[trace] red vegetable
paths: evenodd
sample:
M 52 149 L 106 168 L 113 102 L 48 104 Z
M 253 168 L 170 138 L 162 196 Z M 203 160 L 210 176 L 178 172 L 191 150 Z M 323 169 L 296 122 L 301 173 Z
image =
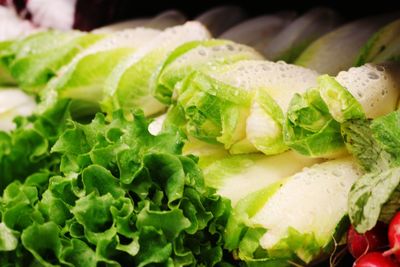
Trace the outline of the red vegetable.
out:
M 372 229 L 364 234 L 357 233 L 353 226 L 350 227 L 347 234 L 347 243 L 348 249 L 352 256 L 357 259 L 364 254 L 372 251 L 376 251 L 381 249 L 388 245 L 387 234 L 387 225 L 379 221 L 376 226 Z
M 353 267 L 396 267 L 399 265 L 393 261 L 388 257 L 383 256 L 381 253 L 377 252 L 372 252 L 364 255 L 359 258 L 353 265 Z
M 388 235 L 390 248 L 389 250 L 384 252 L 385 257 L 386 256 L 393 255 L 393 253 L 400 262 L 400 212 L 398 212 L 392 219 L 389 226 Z

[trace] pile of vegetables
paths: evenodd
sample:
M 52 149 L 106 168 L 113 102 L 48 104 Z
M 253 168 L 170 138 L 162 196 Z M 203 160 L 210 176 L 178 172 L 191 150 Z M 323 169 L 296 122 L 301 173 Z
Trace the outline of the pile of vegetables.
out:
M 161 30 L 149 26 L 115 31 L 111 28 L 90 32 L 47 30 L 0 43 L 0 266 L 7 266 L 277 266 L 312 265 L 330 259 L 333 266 L 339 250 L 347 245 L 357 267 L 377 259 L 389 266 L 397 266 L 399 250 L 398 223 L 400 170 L 400 113 L 397 109 L 400 96 L 400 65 L 396 62 L 400 54 L 397 35 L 400 25 L 394 14 L 346 24 L 333 31 L 338 22 L 336 15 L 327 9 L 315 9 L 296 19 L 289 14 L 279 14 L 266 18 L 277 27 L 275 39 L 263 45 L 251 40 L 257 49 L 227 39 L 213 39 L 206 27 L 195 20 Z M 344 37 L 355 31 L 363 24 L 365 28 L 345 50 L 346 62 L 332 54 Z M 225 36 L 237 36 L 242 30 L 239 24 L 235 30 L 226 32 Z M 321 27 L 309 28 L 307 23 L 322 20 Z M 287 40 L 296 30 L 302 37 Z M 212 17 L 202 16 L 205 23 Z

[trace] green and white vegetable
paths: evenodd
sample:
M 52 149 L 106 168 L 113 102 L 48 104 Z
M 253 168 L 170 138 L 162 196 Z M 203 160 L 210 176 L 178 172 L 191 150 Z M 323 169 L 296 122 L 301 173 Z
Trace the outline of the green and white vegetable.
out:
M 399 75 L 400 71 L 399 66 L 395 64 L 377 65 L 366 65 L 356 68 L 352 68 L 345 72 L 340 72 L 336 78 L 325 75 L 318 78 L 318 86 L 309 90 L 302 95 L 298 94 L 291 100 L 286 117 L 285 130 L 285 141 L 288 146 L 302 154 L 315 157 L 336 157 L 345 151 L 344 144 L 340 129 L 340 124 L 349 119 L 374 118 L 384 115 L 396 109 L 400 93 Z
M 399 199 L 400 173 L 400 152 L 399 147 L 400 127 L 400 113 L 397 111 L 376 119 L 371 122 L 364 120 L 350 121 L 342 126 L 346 142 L 348 148 L 356 157 L 360 165 L 367 173 L 357 180 L 351 190 L 349 197 L 349 212 L 350 218 L 357 231 L 363 233 L 373 228 L 378 220 L 389 222 L 392 217 L 400 207 Z
M 339 17 L 333 10 L 326 8 L 314 8 L 296 19 L 292 22 L 280 32 L 263 48 L 262 52 L 266 57 L 267 59 L 275 61 L 278 60 L 283 60 L 291 64 L 303 51 L 311 43 L 318 38 L 334 29 L 339 23 Z
M 317 258 L 330 253 L 333 248 L 334 242 L 339 242 L 343 232 L 347 230 L 347 198 L 351 185 L 361 174 L 351 158 L 344 158 L 317 164 L 293 175 L 262 188 L 238 202 L 231 214 L 225 234 L 226 248 L 235 250 L 239 258 L 246 261 L 252 266 L 291 266 L 291 263 L 308 264 Z
M 103 35 L 93 34 L 88 34 L 80 32 L 70 32 L 44 31 L 29 36 L 20 40 L 16 40 L 1 53 L 6 55 L 6 66 L 21 88 L 29 92 L 35 93 L 39 93 L 51 78 L 57 75 L 60 68 L 72 61 L 75 56 L 85 49 L 103 38 Z
M 221 40 L 211 39 L 213 40 L 188 42 L 174 50 L 169 56 L 162 67 L 157 80 L 157 86 L 155 92 L 155 96 L 164 103 L 170 104 L 176 100 L 175 90 L 181 87 L 183 80 L 194 72 L 203 71 L 213 71 L 218 67 L 231 64 L 243 60 L 262 60 L 264 59 L 260 54 L 250 47 L 225 40 Z
M 294 63 L 305 67 L 313 69 L 323 74 L 336 75 L 340 72 L 348 69 L 356 64 L 356 61 L 361 49 L 373 34 L 386 24 L 395 19 L 397 15 L 388 15 L 383 15 L 361 19 L 344 25 L 324 35 L 309 45 L 297 59 Z
M 166 109 L 165 105 L 155 99 L 153 95 L 156 85 L 156 80 L 158 72 L 170 53 L 176 48 L 185 43 L 198 40 L 205 40 L 210 38 L 209 32 L 201 24 L 194 22 L 188 22 L 183 25 L 174 27 L 167 29 L 148 42 L 148 44 L 121 61 L 114 69 L 105 82 L 105 97 L 102 103 L 102 109 L 112 115 L 112 111 L 120 108 L 127 111 L 133 108 L 142 108 L 146 116 L 158 113 Z
M 175 266 L 179 265 L 184 266 L 191 265 L 214 266 L 225 261 L 222 246 L 222 231 L 230 208 L 228 203 L 205 186 L 201 172 L 192 158 L 180 155 L 182 140 L 180 136 L 173 133 L 166 133 L 156 136 L 149 134 L 147 130 L 148 124 L 142 113 L 132 114 L 133 122 L 126 121 L 122 112 L 115 112 L 111 123 L 106 123 L 104 115 L 100 114 L 89 124 L 70 123 L 57 140 L 47 158 L 48 162 L 52 156 L 55 168 L 47 171 L 37 170 L 21 181 L 15 180 L 6 187 L 0 199 L 1 205 L 2 223 L 0 228 L 2 241 L 0 262 L 2 266 L 12 265 L 23 266 L 26 262 L 44 266 L 95 266 L 102 264 L 113 266 L 147 266 L 157 264 Z
M 217 194 L 227 198 L 231 201 L 232 206 L 235 207 L 238 202 L 254 193 L 260 189 L 284 180 L 286 178 L 300 171 L 305 167 L 309 166 L 321 160 L 301 156 L 293 152 L 287 152 L 277 155 L 271 156 L 267 156 L 257 153 L 241 155 L 225 155 L 221 152 L 215 149 L 213 153 L 208 153 L 203 150 L 208 146 L 203 144 L 201 147 L 202 151 L 197 151 L 192 148 L 190 152 L 200 156 L 199 166 L 202 168 L 205 179 L 205 183 L 209 186 L 217 189 Z M 187 146 L 185 152 L 189 152 Z
M 160 33 L 160 31 L 151 29 L 139 28 L 128 30 L 113 33 L 94 44 L 74 57 L 73 60 L 59 70 L 58 77 L 50 82 L 43 93 L 40 109 L 44 110 L 54 103 L 59 99 L 67 98 L 71 99 L 84 101 L 93 106 L 94 112 L 90 110 L 92 114 L 99 110 L 99 103 L 104 97 L 104 83 L 107 77 L 113 70 L 119 62 L 127 57 L 136 51 Z
M 360 66 L 369 62 L 377 63 L 381 63 L 391 61 L 400 61 L 400 36 L 399 38 L 400 30 L 400 20 L 395 20 L 384 27 L 373 35 L 370 39 L 364 46 L 361 50 L 355 65 Z
M 231 153 L 236 154 L 260 151 L 266 154 L 277 154 L 288 149 L 283 142 L 282 127 L 283 117 L 288 107 L 291 97 L 296 93 L 301 93 L 316 85 L 317 72 L 281 62 L 277 63 L 265 61 L 244 60 L 230 65 L 217 67 L 208 71 L 200 71 L 193 73 L 186 78 L 176 92 L 176 105 L 170 109 L 166 122 L 181 126 L 188 135 L 209 143 L 222 143 Z

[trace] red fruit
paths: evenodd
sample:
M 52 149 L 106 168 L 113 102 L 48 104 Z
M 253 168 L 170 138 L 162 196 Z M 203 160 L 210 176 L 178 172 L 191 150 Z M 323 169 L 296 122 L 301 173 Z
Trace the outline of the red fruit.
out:
M 363 234 L 357 233 L 353 226 L 350 226 L 347 235 L 347 243 L 348 249 L 352 256 L 357 259 L 364 254 L 372 251 L 376 251 L 381 249 L 388 245 L 387 234 L 387 225 L 379 221 L 374 228 L 367 232 Z
M 397 212 L 397 213 L 392 219 L 389 225 L 388 235 L 389 243 L 391 249 L 387 251 L 383 252 L 385 256 L 393 255 L 394 254 L 399 262 L 400 260 L 400 212 Z
M 358 259 L 356 261 L 353 265 L 353 267 L 398 267 L 398 265 L 388 257 L 383 256 L 381 253 L 377 252 L 373 252 L 365 254 Z

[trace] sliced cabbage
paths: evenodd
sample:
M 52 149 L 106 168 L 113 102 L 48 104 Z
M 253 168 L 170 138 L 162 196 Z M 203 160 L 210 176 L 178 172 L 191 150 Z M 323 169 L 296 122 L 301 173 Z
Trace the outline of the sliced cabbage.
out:
M 148 44 L 121 61 L 112 72 L 105 82 L 105 98 L 102 102 L 102 109 L 111 115 L 114 110 L 121 108 L 126 111 L 133 108 L 142 108 L 147 116 L 157 113 L 165 109 L 165 105 L 159 102 L 153 95 L 159 70 L 170 53 L 179 46 L 187 42 L 198 40 L 205 40 L 210 38 L 209 32 L 200 24 L 196 22 L 188 22 L 183 25 L 170 28 L 167 29 L 152 39 Z
M 9 66 L 12 75 L 16 80 L 21 88 L 32 93 L 39 93 L 51 78 L 57 75 L 59 69 L 70 62 L 77 54 L 104 37 L 103 35 L 92 34 L 88 34 L 76 31 L 65 32 L 53 31 L 46 31 L 34 34 L 14 43 L 11 48 L 14 53 L 12 60 Z
M 22 91 L 18 89 L 0 88 L 0 131 L 9 131 L 13 130 L 16 126 L 13 121 L 15 117 L 20 116 L 28 116 L 32 114 L 35 109 L 36 105 L 34 98 L 28 95 Z
M 305 93 L 295 95 L 291 101 L 286 117 L 284 131 L 285 141 L 288 146 L 304 155 L 319 157 L 336 157 L 345 151 L 344 143 L 341 134 L 340 123 L 353 119 L 368 118 L 375 118 L 388 113 L 396 109 L 400 93 L 400 67 L 395 64 L 376 65 L 369 64 L 359 67 L 355 67 L 345 72 L 340 72 L 335 78 L 325 75 L 320 77 L 318 86 L 309 90 Z
M 212 35 L 213 36 L 218 36 L 229 28 L 235 25 L 241 21 L 246 17 L 245 13 L 243 9 L 237 6 L 232 6 L 226 5 L 228 6 L 222 6 L 211 9 L 198 16 L 195 20 L 201 23 L 208 28 Z
M 190 74 L 195 71 L 210 70 L 214 69 L 218 66 L 231 64 L 241 60 L 251 59 L 262 60 L 263 58 L 260 54 L 250 47 L 225 40 L 221 40 L 211 39 L 213 40 L 201 41 L 196 41 L 187 43 L 177 48 L 174 52 L 170 54 L 163 66 L 157 79 L 157 86 L 155 92 L 155 96 L 164 103 L 169 104 L 171 103 L 175 87 L 180 87 L 183 80 Z
M 335 242 L 339 243 L 342 236 L 348 227 L 347 206 L 347 197 L 353 183 L 361 174 L 351 158 L 343 158 L 314 165 L 286 178 L 261 188 L 256 192 L 247 196 L 239 201 L 231 214 L 225 234 L 226 247 L 231 250 L 235 250 L 240 259 L 246 261 L 249 265 L 262 266 L 291 266 L 292 262 L 300 265 L 307 264 L 331 252 Z
M 57 99 L 66 98 L 85 101 L 89 105 L 93 105 L 94 111 L 98 110 L 99 104 L 103 97 L 104 83 L 106 78 L 112 71 L 120 60 L 124 59 L 145 44 L 160 32 L 157 30 L 141 28 L 137 28 L 132 30 L 125 30 L 111 34 L 107 37 L 91 46 L 76 56 L 69 64 L 65 66 L 59 71 L 58 78 L 50 82 L 44 91 L 41 104 L 40 109 L 44 110 L 54 103 Z
M 283 142 L 282 133 L 282 123 L 291 98 L 296 93 L 301 93 L 316 85 L 317 72 L 282 62 L 277 63 L 265 61 L 249 60 L 243 60 L 231 65 L 217 66 L 209 70 L 194 72 L 183 80 L 176 90 L 176 104 L 168 112 L 166 124 L 171 123 L 179 126 L 191 136 L 209 143 L 221 143 L 233 154 L 261 151 L 266 154 L 278 154 L 288 149 Z
M 314 8 L 296 19 L 285 28 L 263 48 L 262 52 L 268 59 L 276 61 L 277 60 L 283 60 L 290 63 L 294 61 L 309 44 L 322 35 L 334 29 L 339 23 L 338 15 L 333 10 L 326 8 Z
M 248 45 L 253 47 L 258 51 L 262 52 L 269 42 L 291 22 L 296 14 L 289 12 L 280 14 L 266 15 L 250 19 L 243 22 L 229 29 L 220 35 L 219 38 L 231 40 L 239 43 Z
M 364 46 L 361 50 L 359 55 L 356 61 L 356 65 L 359 66 L 369 62 L 380 63 L 390 61 L 400 61 L 400 18 L 390 23 L 374 34 Z
M 345 70 L 355 65 L 358 54 L 363 46 L 373 34 L 383 26 L 396 18 L 396 14 L 386 15 L 383 15 L 361 19 L 347 24 L 324 35 L 309 45 L 301 54 L 294 63 L 295 64 L 310 68 L 322 73 L 332 75 L 337 75 L 340 71 Z
M 216 188 L 218 194 L 229 199 L 233 207 L 241 200 L 262 188 L 266 187 L 284 179 L 289 176 L 294 174 L 304 168 L 320 161 L 309 157 L 304 157 L 290 151 L 278 155 L 270 156 L 266 156 L 260 153 L 236 155 L 226 155 L 215 146 L 206 145 L 201 148 L 203 150 L 194 150 L 192 145 L 190 152 L 196 155 L 200 155 L 200 159 L 199 164 L 203 171 L 206 184 L 211 187 Z M 189 152 L 186 146 L 185 152 Z M 209 148 L 206 151 L 204 147 Z

